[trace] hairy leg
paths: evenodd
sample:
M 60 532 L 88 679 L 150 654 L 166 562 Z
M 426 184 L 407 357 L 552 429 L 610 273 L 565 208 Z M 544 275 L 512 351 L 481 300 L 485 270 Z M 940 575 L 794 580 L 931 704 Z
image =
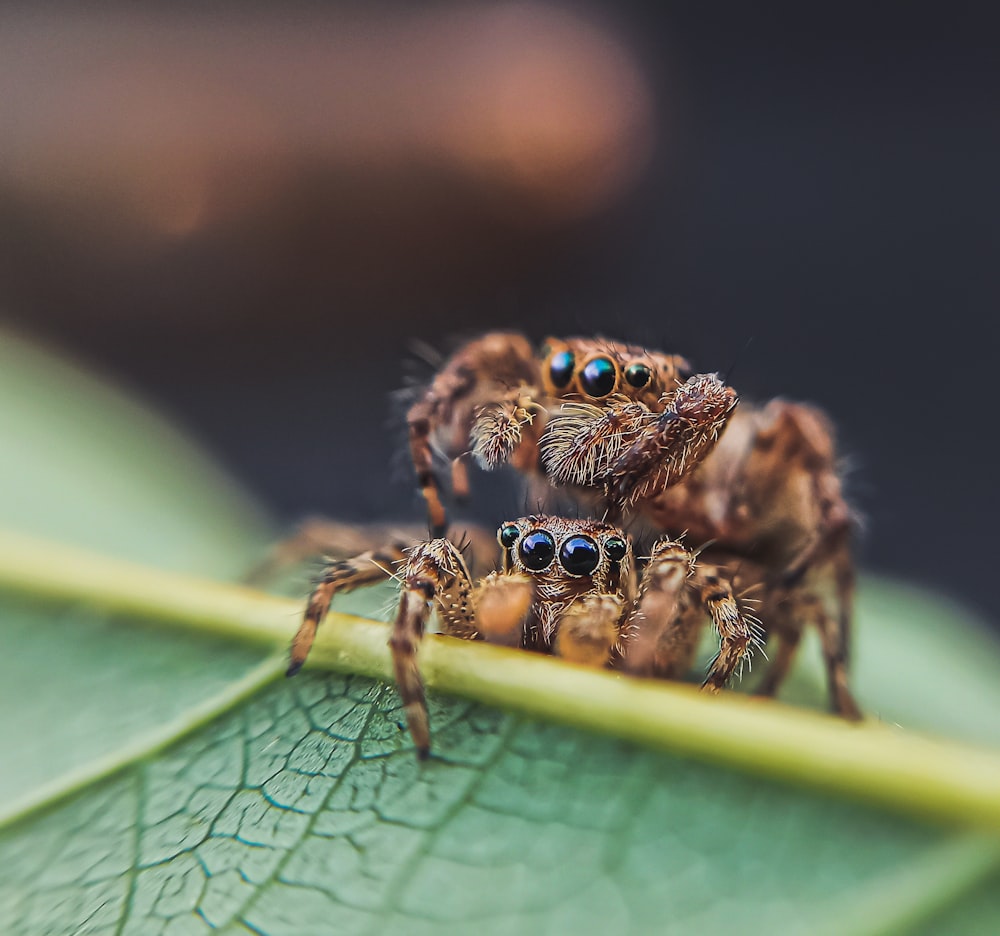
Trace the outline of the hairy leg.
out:
M 510 390 L 495 402 L 481 408 L 476 414 L 470 431 L 471 453 L 477 464 L 485 470 L 492 470 L 508 463 L 529 470 L 534 467 L 540 423 L 536 425 L 536 419 L 542 411 L 532 396 L 533 391 L 529 388 L 520 386 Z
M 607 401 L 602 405 L 573 401 L 564 403 L 551 414 L 540 440 L 542 462 L 548 479 L 555 485 L 585 488 L 604 488 L 622 454 L 647 428 L 656 418 L 656 414 L 643 403 L 620 399 Z
M 824 599 L 831 622 L 826 625 L 832 704 L 836 710 L 851 718 L 858 709 L 847 691 L 835 688 L 846 668 L 852 623 L 854 572 L 850 541 L 857 521 L 843 495 L 832 428 L 825 416 L 813 407 L 775 399 L 761 409 L 738 409 L 720 440 L 689 483 L 680 483 L 640 506 L 654 525 L 663 529 L 687 529 L 694 540 L 716 542 L 710 552 L 726 554 L 725 565 L 735 569 L 745 561 L 749 583 L 764 587 L 763 599 L 771 604 L 791 600 L 800 605 L 795 614 L 807 611 L 816 620 L 812 607 L 802 599 L 806 595 Z M 776 692 L 791 661 L 805 619 L 778 626 L 765 603 L 761 613 L 770 633 L 782 636 L 782 645 L 761 690 Z M 786 612 L 779 607 L 776 618 L 788 618 Z
M 815 619 L 816 609 L 813 601 L 803 601 L 801 596 L 783 589 L 773 589 L 765 596 L 763 606 L 769 634 L 777 645 L 764 676 L 754 693 L 760 696 L 774 697 L 787 676 L 798 650 L 805 624 Z
M 601 405 L 570 402 L 552 414 L 540 441 L 543 466 L 554 484 L 603 489 L 609 501 L 619 508 L 656 495 L 685 478 L 711 451 L 739 399 L 716 375 L 696 375 L 660 398 L 661 410 L 623 399 L 611 400 Z
M 406 583 L 402 592 L 398 611 L 389 644 L 391 651 L 397 687 L 402 701 L 410 733 L 419 759 L 426 759 L 430 749 L 430 730 L 424 690 L 416 658 L 417 647 L 422 639 L 434 594 L 434 586 L 427 580 Z
M 393 557 L 387 567 L 403 559 L 408 548 L 426 539 L 426 527 L 419 525 L 370 523 L 352 524 L 320 518 L 309 518 L 290 536 L 274 544 L 268 554 L 244 579 L 247 584 L 262 585 L 286 569 L 320 556 L 335 559 L 351 558 L 367 552 L 374 552 Z M 474 574 L 479 574 L 480 567 L 488 568 L 496 552 L 496 532 L 474 524 L 462 524 L 452 529 L 451 538 L 466 547 Z
M 693 586 L 697 589 L 700 601 L 712 620 L 720 639 L 720 651 L 710 665 L 709 672 L 702 687 L 711 692 L 717 692 L 726 685 L 736 673 L 742 673 L 743 664 L 750 662 L 754 648 L 760 648 L 763 643 L 763 631 L 755 619 L 744 614 L 723 571 L 713 566 L 697 566 L 692 579 Z
M 814 624 L 819 631 L 826 670 L 831 710 L 849 720 L 860 720 L 862 714 L 849 688 L 847 672 L 848 650 L 845 639 L 847 634 L 840 614 L 850 609 L 850 595 L 846 600 L 839 590 L 830 610 L 823 599 L 827 589 L 821 594 L 816 590 L 828 584 L 829 568 L 812 569 L 810 575 L 791 588 L 778 587 L 771 589 L 764 599 L 764 613 L 770 634 L 778 639 L 778 648 L 762 681 L 756 690 L 756 695 L 775 696 L 788 673 L 805 627 Z M 843 571 L 853 583 L 853 565 L 848 554 L 843 561 Z M 842 570 L 834 569 L 834 577 Z
M 417 662 L 417 653 L 433 602 L 437 601 L 445 631 L 456 636 L 473 637 L 477 635 L 475 618 L 472 606 L 472 583 L 460 551 L 449 540 L 439 538 L 413 548 L 407 556 L 399 607 L 389 642 L 398 689 L 403 702 L 409 728 L 419 757 L 425 759 L 430 751 L 430 734 L 424 689 Z
M 664 411 L 657 416 L 655 423 L 622 454 L 614 468 L 608 494 L 613 503 L 632 505 L 655 496 L 685 478 L 712 451 L 738 402 L 737 394 L 715 374 L 694 375 L 674 391 Z
M 267 582 L 286 569 L 320 556 L 336 559 L 350 558 L 371 551 L 393 556 L 389 563 L 400 561 L 406 548 L 424 537 L 419 527 L 399 527 L 380 524 L 349 524 L 321 518 L 308 518 L 289 536 L 275 543 L 261 562 L 243 578 L 247 584 L 259 585 Z
M 784 515 L 784 524 L 796 526 L 804 533 L 796 554 L 788 559 L 775 584 L 788 592 L 793 603 L 814 605 L 815 610 L 811 617 L 819 627 L 827 670 L 832 710 L 854 721 L 862 716 L 848 686 L 847 670 L 853 611 L 855 573 L 851 542 L 856 519 L 842 492 L 831 426 L 823 414 L 810 406 L 774 401 L 765 410 L 771 421 L 760 434 L 746 469 L 755 479 L 773 478 L 769 503 L 781 506 L 770 513 Z M 758 480 L 759 496 L 768 494 L 766 487 Z M 784 492 L 783 499 L 774 492 Z
M 489 403 L 499 401 L 511 388 L 537 385 L 539 374 L 532 347 L 523 335 L 496 332 L 488 334 L 463 346 L 446 363 L 408 413 L 409 447 L 418 483 L 427 505 L 429 521 L 433 536 L 442 536 L 447 528 L 447 516 L 441 496 L 441 483 L 434 470 L 434 447 L 435 439 L 450 459 L 460 457 L 471 447 L 470 435 L 477 412 Z
M 700 623 L 695 622 L 693 629 L 689 617 L 683 614 L 686 605 L 685 592 L 694 561 L 692 554 L 678 542 L 665 538 L 655 544 L 640 580 L 636 610 L 630 617 L 623 642 L 623 668 L 636 675 L 647 676 L 657 675 L 672 678 L 683 676 L 692 659 Z
M 286 674 L 291 677 L 300 670 L 312 647 L 319 624 L 326 615 L 335 594 L 382 581 L 392 574 L 392 569 L 404 555 L 401 551 L 389 549 L 384 551 L 368 551 L 350 559 L 340 560 L 329 565 L 311 593 L 302 622 L 292 642 L 289 663 Z
M 832 710 L 846 719 L 857 721 L 863 718 L 861 711 L 850 690 L 847 667 L 847 650 L 844 640 L 844 634 L 836 618 L 821 611 L 818 622 L 827 672 L 827 678 Z
M 835 553 L 832 562 L 837 598 L 837 607 L 826 624 L 821 624 L 821 635 L 826 631 L 831 631 L 828 650 L 828 640 L 824 636 L 823 645 L 827 664 L 829 688 L 833 710 L 844 717 L 853 720 L 860 720 L 863 715 L 849 687 L 848 672 L 855 579 L 854 562 L 848 546 L 845 541 Z

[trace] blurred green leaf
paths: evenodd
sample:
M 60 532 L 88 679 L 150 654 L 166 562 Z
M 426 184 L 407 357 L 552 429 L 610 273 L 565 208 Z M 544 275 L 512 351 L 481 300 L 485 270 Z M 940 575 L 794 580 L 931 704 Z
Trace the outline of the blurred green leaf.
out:
M 165 419 L 71 361 L 53 356 L 8 331 L 0 331 L 0 492 L 0 528 L 25 531 L 164 568 L 225 577 L 240 575 L 272 534 L 264 513 L 241 488 Z
M 144 575 L 113 584 L 126 599 L 56 586 L 68 565 L 51 569 L 51 582 L 16 585 L 0 606 L 0 920 L 2 933 L 194 933 L 210 931 L 280 933 L 744 932 L 757 933 L 994 932 L 1000 923 L 994 894 L 1000 846 L 998 837 L 932 826 L 814 792 L 434 693 L 431 713 L 437 757 L 421 768 L 412 756 L 394 688 L 363 676 L 314 674 L 272 682 L 281 667 L 272 650 L 213 634 L 210 590 L 203 610 L 187 609 L 187 631 L 158 627 L 155 595 L 141 617 Z M 59 366 L 33 351 L 21 358 L 20 384 L 6 372 L 0 411 L 30 396 L 29 416 L 0 414 L 15 433 L 6 491 L 19 490 L 27 500 L 1 516 L 19 528 L 167 567 L 228 575 L 265 543 L 264 525 L 222 477 L 152 416 L 77 377 L 71 401 L 37 395 Z M 873 711 L 910 729 L 933 727 L 961 737 L 997 741 L 1000 659 L 993 640 L 954 608 L 898 587 L 868 585 L 861 599 L 858 648 L 859 697 Z M 92 514 L 108 515 L 108 526 L 92 532 L 84 510 L 66 517 L 72 495 L 45 495 L 48 487 L 90 498 Z M 806 647 L 794 692 L 819 699 L 813 648 Z M 629 733 L 629 710 L 612 710 L 605 730 Z M 49 432 L 66 436 L 48 470 L 34 468 L 46 459 Z M 354 610 L 382 611 L 385 595 L 356 596 Z M 288 604 L 260 599 L 261 616 L 283 615 Z M 296 622 L 287 614 L 274 625 L 290 633 Z M 540 660 L 571 681 L 575 670 Z M 432 674 L 444 652 L 425 655 Z
M 7 331 L 0 331 L 0 527 L 34 533 L 166 568 L 226 577 L 243 571 L 271 536 L 263 513 L 241 489 L 163 418 L 73 362 L 55 356 Z M 216 694 L 260 660 L 259 653 L 233 642 L 200 639 L 149 628 L 123 629 L 94 609 L 8 605 L 4 608 L 0 660 L 0 803 L 9 803 L 55 778 L 109 754 Z

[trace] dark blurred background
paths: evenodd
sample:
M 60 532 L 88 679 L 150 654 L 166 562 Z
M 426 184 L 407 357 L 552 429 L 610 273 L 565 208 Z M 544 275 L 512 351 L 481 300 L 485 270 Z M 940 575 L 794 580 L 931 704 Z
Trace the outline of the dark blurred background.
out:
M 94 12 L 7 7 L 0 16 L 0 302 L 6 320 L 87 359 L 171 412 L 288 523 L 307 514 L 420 519 L 423 512 L 398 454 L 403 439 L 389 399 L 412 369 L 415 340 L 445 352 L 460 338 L 501 326 L 533 335 L 598 332 L 684 353 L 704 370 L 727 370 L 746 399 L 780 395 L 817 402 L 837 421 L 851 496 L 867 519 L 862 564 L 940 589 L 992 613 L 997 507 L 993 478 L 997 450 L 992 377 L 997 341 L 1000 130 L 997 46 L 987 7 L 706 3 L 442 3 L 431 4 L 214 5 L 210 13 L 146 3 Z M 474 512 L 491 524 L 517 499 L 504 484 L 478 477 Z

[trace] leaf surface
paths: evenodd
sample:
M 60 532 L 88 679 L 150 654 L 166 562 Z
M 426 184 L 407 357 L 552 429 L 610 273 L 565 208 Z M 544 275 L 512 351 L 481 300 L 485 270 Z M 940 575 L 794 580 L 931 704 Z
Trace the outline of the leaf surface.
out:
M 240 487 L 168 421 L 72 361 L 52 355 L 12 333 L 0 329 L 0 492 L 0 528 L 24 531 L 161 567 L 223 577 L 241 575 L 272 534 L 265 514 Z
M 0 332 L 0 527 L 33 533 L 165 568 L 225 577 L 244 570 L 271 536 L 265 515 L 242 490 L 166 420 L 70 360 L 53 355 L 11 332 Z M 260 653 L 237 643 L 168 633 L 152 627 L 120 628 L 94 607 L 37 606 L 11 602 L 3 610 L 0 661 L 0 813 L 40 787 L 131 744 L 203 703 L 259 663 Z M 49 576 L 58 581 L 60 570 L 50 563 Z
M 114 932 L 125 917 L 124 933 L 195 932 L 229 924 L 268 933 L 343 931 L 434 932 L 567 932 L 655 931 L 666 912 L 677 932 L 719 932 L 734 918 L 747 933 L 816 932 L 838 905 L 941 849 L 941 833 L 861 807 L 840 803 L 571 730 L 534 723 L 454 700 L 436 703 L 432 715 L 444 757 L 421 768 L 408 750 L 394 690 L 358 677 L 309 676 L 292 685 L 280 684 L 174 749 L 9 835 L 0 845 L 0 905 L 13 908 L 3 930 L 29 933 L 87 918 L 92 932 Z

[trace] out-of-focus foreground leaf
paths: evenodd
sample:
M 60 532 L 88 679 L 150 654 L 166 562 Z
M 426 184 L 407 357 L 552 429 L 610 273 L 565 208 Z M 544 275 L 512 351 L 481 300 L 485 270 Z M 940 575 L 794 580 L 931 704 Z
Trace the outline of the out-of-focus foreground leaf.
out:
M 22 530 L 169 569 L 223 576 L 236 574 L 255 558 L 270 534 L 262 512 L 240 488 L 164 419 L 69 361 L 57 359 L 16 335 L 0 330 L 0 528 Z M 120 628 L 94 609 L 6 605 L 0 629 L 0 804 L 17 801 L 24 793 L 106 755 L 218 693 L 259 660 L 259 653 L 238 644 L 199 640 L 157 630 Z M 116 658 L 128 663 L 121 673 L 114 668 Z
M 434 693 L 431 714 L 437 758 L 422 767 L 413 758 L 394 689 L 361 676 L 308 673 L 292 681 L 272 680 L 281 668 L 268 649 L 206 633 L 162 627 L 152 619 L 108 614 L 97 597 L 83 603 L 8 594 L 0 602 L 0 929 L 4 933 L 197 933 L 210 931 L 280 933 L 596 932 L 749 933 L 992 932 L 999 926 L 1000 842 L 994 834 L 930 825 L 855 803 Z M 209 551 L 203 570 L 224 576 L 266 541 L 260 520 L 150 414 L 115 400 L 74 374 L 73 399 L 39 404 L 38 386 L 55 387 L 61 368 L 33 353 L 22 361 L 24 388 L 8 384 L 0 400 L 0 421 L 31 426 L 8 452 L 7 489 L 23 498 L 8 524 L 174 568 Z M 1000 671 L 995 642 L 942 602 L 891 585 L 867 585 L 861 602 L 858 645 L 859 694 L 867 709 L 910 729 L 931 728 L 969 739 L 997 743 Z M 88 540 L 86 523 L 59 528 L 60 490 L 87 497 L 93 516 L 109 516 L 103 539 Z M 807 647 L 794 692 L 804 698 L 823 698 L 812 676 L 814 647 Z M 382 596 L 356 598 L 355 610 L 382 611 Z M 158 525 L 172 531 L 156 556 Z M 31 417 L 11 415 L 27 395 Z M 57 452 L 49 432 L 68 437 Z
M 23 530 L 164 568 L 220 576 L 239 575 L 259 553 L 260 542 L 270 536 L 264 514 L 212 461 L 164 419 L 69 361 L 57 360 L 18 336 L 0 331 L 0 528 Z

